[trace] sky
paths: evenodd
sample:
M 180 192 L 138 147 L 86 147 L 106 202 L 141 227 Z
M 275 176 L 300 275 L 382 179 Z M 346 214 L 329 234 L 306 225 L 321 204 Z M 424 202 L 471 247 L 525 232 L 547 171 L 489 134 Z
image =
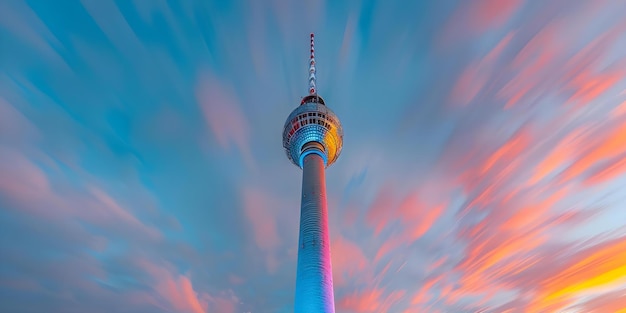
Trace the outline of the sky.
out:
M 341 156 L 326 172 L 336 310 L 341 313 L 414 312 L 506 313 L 523 312 L 626 312 L 626 95 L 626 2 L 618 0 L 330 1 L 208 1 L 0 0 L 0 312 L 91 312 L 280 313 L 293 311 L 302 171 L 288 161 L 281 142 L 283 122 L 307 93 L 309 34 L 315 32 L 318 92 L 343 123 L 344 143 Z

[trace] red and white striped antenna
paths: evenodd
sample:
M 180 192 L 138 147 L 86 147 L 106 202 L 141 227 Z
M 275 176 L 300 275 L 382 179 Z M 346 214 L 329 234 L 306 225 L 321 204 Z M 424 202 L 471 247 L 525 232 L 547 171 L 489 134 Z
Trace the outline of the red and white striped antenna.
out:
M 309 78 L 309 94 L 314 96 L 317 92 L 316 87 L 316 70 L 315 66 L 314 49 L 314 35 L 312 32 L 310 35 L 310 57 Z

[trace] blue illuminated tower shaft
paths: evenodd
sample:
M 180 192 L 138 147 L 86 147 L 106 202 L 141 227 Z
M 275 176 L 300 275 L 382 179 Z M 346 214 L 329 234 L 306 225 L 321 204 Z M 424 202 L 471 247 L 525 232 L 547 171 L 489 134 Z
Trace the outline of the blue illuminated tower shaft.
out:
M 300 228 L 296 286 L 295 307 L 295 313 L 334 313 L 334 305 L 333 286 L 327 211 L 325 175 L 325 166 L 324 161 L 318 153 L 312 153 L 305 156 L 303 162 L 303 171 Z

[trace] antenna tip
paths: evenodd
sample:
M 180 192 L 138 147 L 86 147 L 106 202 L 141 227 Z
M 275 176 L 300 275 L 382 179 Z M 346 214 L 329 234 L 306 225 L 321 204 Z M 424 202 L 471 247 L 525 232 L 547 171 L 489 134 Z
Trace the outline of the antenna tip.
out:
M 314 37 L 314 33 L 312 33 L 311 32 L 310 37 Z

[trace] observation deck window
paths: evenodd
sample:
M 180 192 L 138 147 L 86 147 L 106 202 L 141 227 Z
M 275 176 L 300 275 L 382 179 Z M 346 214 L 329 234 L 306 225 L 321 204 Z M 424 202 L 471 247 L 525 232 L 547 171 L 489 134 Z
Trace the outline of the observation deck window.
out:
M 315 94 L 316 95 L 309 95 L 305 97 L 301 100 L 301 105 L 308 103 L 316 103 L 318 104 L 325 105 L 325 103 L 323 99 L 319 96 Z

